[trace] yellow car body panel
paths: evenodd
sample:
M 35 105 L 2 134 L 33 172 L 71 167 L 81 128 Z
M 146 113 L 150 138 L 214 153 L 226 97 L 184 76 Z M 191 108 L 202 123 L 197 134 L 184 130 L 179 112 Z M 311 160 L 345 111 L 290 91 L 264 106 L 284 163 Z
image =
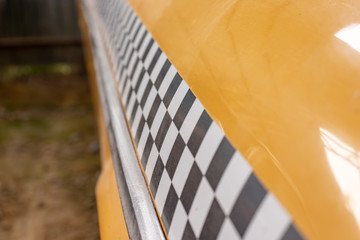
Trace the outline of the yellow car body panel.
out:
M 130 4 L 194 93 L 212 117 L 222 128 L 231 142 L 249 162 L 262 182 L 279 200 L 288 211 L 304 236 L 310 239 L 360 239 L 360 173 L 360 55 L 359 50 L 360 3 L 356 1 L 323 0 L 313 1 L 246 1 L 224 0 L 211 1 L 167 0 L 129 0 Z M 101 235 L 103 239 L 128 239 L 111 160 L 110 152 L 102 155 L 103 169 L 97 188 L 97 195 Z M 105 128 L 101 126 L 102 135 L 106 135 Z M 101 147 L 109 149 L 104 142 Z
M 271 1 L 201 0 L 196 2 L 188 0 L 129 0 L 130 4 L 195 94 L 203 104 L 213 119 L 221 126 L 231 142 L 244 156 L 262 181 L 287 209 L 305 236 L 311 239 L 360 239 L 360 210 L 359 177 L 360 155 L 360 54 L 355 42 L 359 42 L 360 2 L 348 0 L 342 1 L 335 0 L 299 1 L 283 0 Z

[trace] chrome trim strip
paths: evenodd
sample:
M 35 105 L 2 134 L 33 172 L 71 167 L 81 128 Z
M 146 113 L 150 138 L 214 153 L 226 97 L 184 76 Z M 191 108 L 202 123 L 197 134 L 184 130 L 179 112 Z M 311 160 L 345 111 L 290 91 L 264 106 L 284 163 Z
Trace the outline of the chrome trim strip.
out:
M 110 144 L 119 192 L 128 231 L 130 239 L 165 239 L 165 237 L 148 190 L 144 177 L 141 171 L 127 123 L 116 89 L 114 77 L 109 63 L 101 36 L 99 32 L 94 30 L 99 28 L 92 27 L 91 35 L 89 36 L 92 40 L 92 46 L 94 58 L 98 89 L 102 106 Z M 86 8 L 90 11 L 84 11 L 87 23 L 96 27 L 97 23 L 89 14 L 91 10 L 90 1 L 83 1 L 82 6 Z

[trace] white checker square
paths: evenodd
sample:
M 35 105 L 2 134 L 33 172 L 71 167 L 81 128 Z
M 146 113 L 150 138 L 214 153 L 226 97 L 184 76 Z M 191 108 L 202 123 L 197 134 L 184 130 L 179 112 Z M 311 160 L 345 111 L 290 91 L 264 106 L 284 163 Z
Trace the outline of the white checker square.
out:
M 137 112 L 136 112 L 132 126 L 132 131 L 134 137 L 136 133 L 141 119 L 142 113 L 141 108 L 138 107 Z
M 151 149 L 150 153 L 146 167 L 146 168 L 144 167 L 147 178 L 150 183 L 150 179 L 151 180 L 154 169 L 155 166 L 157 161 L 158 157 L 159 154 L 155 145 L 154 143 Z
M 248 178 L 251 174 L 252 170 L 250 166 L 244 158 L 237 152 L 235 152 L 224 172 L 220 181 L 217 187 L 215 195 L 217 199 L 225 214 L 225 215 L 229 215 L 238 196 L 242 189 L 246 183 Z
M 152 86 L 149 94 L 144 106 L 143 113 L 146 119 L 147 119 L 148 116 L 155 99 L 155 98 L 157 94 L 156 88 L 153 86 Z
M 187 215 L 185 210 L 181 202 L 182 201 L 178 201 L 174 214 L 169 231 L 169 239 L 181 239 L 187 222 Z
M 290 217 L 281 205 L 277 200 L 272 194 L 268 193 L 261 204 L 257 210 L 246 231 L 244 237 L 245 240 L 251 240 L 264 239 L 273 240 L 280 239 L 287 229 L 291 221 Z
M 198 164 L 199 167 L 203 174 L 205 174 L 210 163 L 224 135 L 222 131 L 214 121 L 213 121 L 210 126 L 200 146 L 195 159 Z
M 185 142 L 188 142 L 193 131 L 200 117 L 203 112 L 204 108 L 198 99 L 195 99 L 194 103 L 193 104 L 185 118 L 183 123 L 180 129 L 180 133 L 182 137 Z
M 229 218 L 226 218 L 224 221 L 222 226 L 217 237 L 217 240 L 241 240 L 241 238 L 237 231 L 235 227 Z
M 153 123 L 151 127 L 151 133 L 154 139 L 155 139 L 156 136 L 161 124 L 163 119 L 166 112 L 166 108 L 164 104 L 162 103 L 161 102 L 158 110 L 155 116 Z
M 166 75 L 165 76 L 159 89 L 159 96 L 163 99 L 173 79 L 177 72 L 177 71 L 173 65 L 171 65 Z
M 168 110 L 170 116 L 174 119 L 175 115 L 178 110 L 178 109 L 186 94 L 189 89 L 189 88 L 185 81 L 181 81 L 181 82 L 169 105 Z
M 158 46 L 155 41 L 152 45 L 150 50 L 144 62 L 144 65 L 146 69 L 148 69 L 154 56 L 155 56 L 155 54 L 158 48 Z
M 147 125 L 148 124 L 145 124 L 142 132 L 141 135 L 138 145 L 138 152 L 141 159 L 142 157 L 142 156 L 145 146 L 147 139 L 149 135 L 149 129 Z
M 207 180 L 203 177 L 201 181 L 198 189 L 192 204 L 189 214 L 189 221 L 191 225 L 196 237 L 199 238 L 204 223 L 207 216 L 214 198 L 214 194 L 212 189 Z
M 150 34 L 148 33 L 147 33 L 142 43 L 142 44 L 139 49 L 138 54 L 141 59 L 143 56 L 148 45 L 152 38 Z M 138 35 L 137 38 L 139 40 L 135 42 L 135 46 L 139 46 L 137 45 L 139 44 L 144 31 L 146 31 L 146 29 L 144 25 L 141 28 L 141 30 Z
M 147 72 L 146 71 L 142 79 L 140 79 L 141 82 L 139 88 L 137 92 L 137 97 L 139 102 L 141 102 L 141 99 L 142 97 L 146 87 L 149 81 L 149 76 Z
M 178 196 L 181 196 L 184 187 L 194 161 L 194 159 L 190 151 L 186 145 L 181 156 L 177 167 L 174 174 L 172 182 L 175 190 Z
M 168 160 L 170 153 L 175 141 L 178 134 L 178 131 L 174 123 L 172 121 L 164 139 L 162 146 L 160 150 L 160 155 L 165 167 Z
M 163 173 L 159 183 L 159 185 L 155 198 L 155 202 L 160 216 L 161 216 L 163 211 L 166 199 L 171 185 L 171 181 L 169 176 L 168 175 L 167 171 L 163 171 Z
M 167 58 L 165 54 L 162 51 L 161 54 L 158 60 L 155 65 L 151 74 L 150 78 L 153 83 L 155 83 L 156 80 L 159 73 L 165 62 Z

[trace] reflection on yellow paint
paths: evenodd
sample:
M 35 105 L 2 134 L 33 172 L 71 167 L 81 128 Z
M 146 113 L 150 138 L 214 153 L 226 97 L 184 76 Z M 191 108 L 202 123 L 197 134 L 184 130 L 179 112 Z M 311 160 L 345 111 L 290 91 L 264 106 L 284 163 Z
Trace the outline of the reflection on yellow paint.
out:
M 336 37 L 346 43 L 351 47 L 357 51 L 360 52 L 360 24 L 352 24 L 342 29 L 335 34 L 335 38 Z
M 348 204 L 331 167 L 324 149 L 324 144 L 319 137 L 319 127 L 331 126 L 332 131 L 347 134 L 346 145 L 356 150 L 360 148 L 360 53 L 353 48 L 356 37 L 350 32 L 357 33 L 360 22 L 360 0 L 324 0 L 314 1 L 278 0 L 272 1 L 254 0 L 250 1 L 216 0 L 128 0 L 156 41 L 213 119 L 220 124 L 226 135 L 235 148 L 240 151 L 266 188 L 276 196 L 290 214 L 295 224 L 307 239 L 360 239 L 359 225 L 354 216 L 353 211 L 349 212 Z M 348 30 L 340 32 L 350 26 Z
M 321 138 L 323 142 L 325 147 L 325 151 L 329 162 L 330 167 L 339 186 L 344 196 L 344 199 L 350 212 L 352 212 L 357 221 L 360 227 L 360 171 L 359 173 L 360 167 L 360 153 L 343 142 L 331 133 L 324 129 L 320 128 Z

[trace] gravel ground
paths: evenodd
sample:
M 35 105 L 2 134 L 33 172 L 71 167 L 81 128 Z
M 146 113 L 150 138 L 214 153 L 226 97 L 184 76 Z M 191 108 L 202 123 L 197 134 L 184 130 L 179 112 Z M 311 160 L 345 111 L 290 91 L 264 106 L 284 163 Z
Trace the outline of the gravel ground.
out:
M 86 78 L 83 74 L 61 73 L 32 74 L 8 77 L 0 76 L 0 239 L 43 240 L 52 240 L 99 239 L 94 191 L 95 185 L 100 168 L 96 127 L 92 107 L 90 94 Z

